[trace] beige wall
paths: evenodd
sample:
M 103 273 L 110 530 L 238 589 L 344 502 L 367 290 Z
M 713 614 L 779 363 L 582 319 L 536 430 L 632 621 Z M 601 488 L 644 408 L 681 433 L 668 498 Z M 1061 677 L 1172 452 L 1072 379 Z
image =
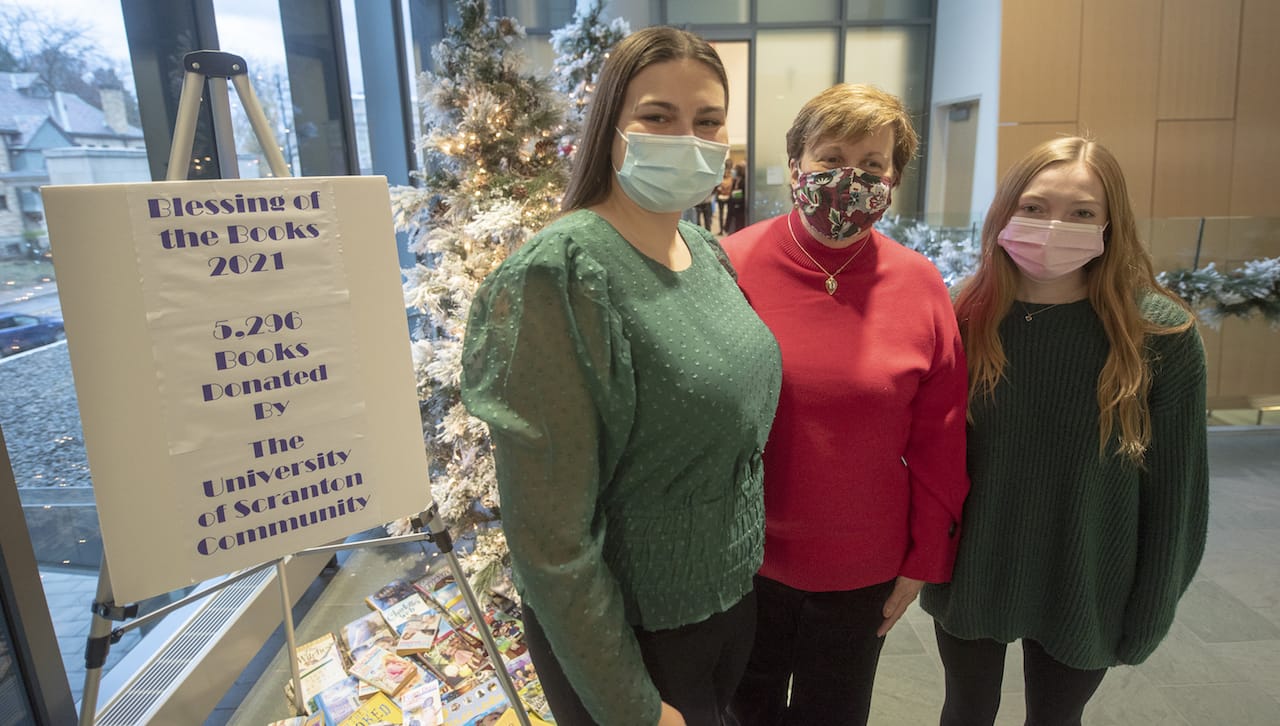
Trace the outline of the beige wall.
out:
M 998 175 L 1035 144 L 1059 133 L 1087 133 L 1106 145 L 1123 164 L 1136 215 L 1140 218 L 1158 270 L 1189 267 L 1194 260 L 1202 216 L 1205 220 L 1199 263 L 1231 269 L 1250 259 L 1280 256 L 1280 80 L 1280 2 L 1272 0 L 1023 0 L 1003 3 L 998 158 Z M 1210 368 L 1209 391 L 1212 406 L 1240 405 L 1248 395 L 1280 394 L 1280 334 L 1269 330 L 1265 322 L 1230 320 L 1218 331 L 1203 330 Z

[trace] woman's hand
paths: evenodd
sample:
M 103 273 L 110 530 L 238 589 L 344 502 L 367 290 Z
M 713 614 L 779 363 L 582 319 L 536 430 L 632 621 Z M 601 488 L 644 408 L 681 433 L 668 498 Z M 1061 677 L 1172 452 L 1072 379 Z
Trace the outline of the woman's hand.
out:
M 656 726 L 686 726 L 686 723 L 681 713 L 664 701 L 661 706 L 660 718 Z
M 924 584 L 923 581 L 900 576 L 896 580 L 893 591 L 886 601 L 883 611 L 885 619 L 877 631 L 878 637 L 884 637 L 902 616 L 908 607 L 917 597 Z

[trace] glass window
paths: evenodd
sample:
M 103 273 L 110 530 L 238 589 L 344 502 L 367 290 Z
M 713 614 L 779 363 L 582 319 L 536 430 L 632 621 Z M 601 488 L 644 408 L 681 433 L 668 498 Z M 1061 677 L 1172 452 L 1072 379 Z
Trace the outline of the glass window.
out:
M 555 58 L 555 53 L 550 43 L 550 35 L 530 34 L 520 41 L 518 45 L 524 57 L 524 68 L 528 71 L 549 77 L 552 72 Z
M 576 5 L 576 0 L 508 0 L 505 4 L 505 14 L 516 19 L 523 27 L 547 30 L 562 27 L 571 21 Z
M 927 19 L 932 17 L 932 0 L 846 0 L 845 6 L 846 18 L 852 21 L 871 20 Z
M 410 130 L 413 139 L 418 139 L 423 137 L 423 114 L 420 106 L 419 87 L 421 72 L 438 72 L 432 54 L 432 49 L 443 40 L 446 25 L 460 23 L 456 2 L 442 3 L 442 0 L 404 0 L 404 30 L 406 34 L 405 45 L 410 55 L 409 68 L 410 79 L 409 86 L 412 124 Z M 415 145 L 414 150 L 416 167 L 421 170 L 427 167 L 425 150 Z
M 755 123 L 755 156 L 749 167 L 748 190 L 751 195 L 751 222 L 784 213 L 791 207 L 785 136 L 801 106 L 812 97 L 836 82 L 837 33 L 833 30 L 779 30 L 759 32 L 756 55 Z
M 86 635 L 91 621 L 89 606 L 95 598 L 102 547 L 67 349 L 57 324 L 61 311 L 38 187 L 48 184 L 147 181 L 151 179 L 120 4 L 49 3 L 45 0 L 5 0 L 0 2 L 1 44 L 6 60 L 0 83 L 7 95 L 0 99 L 0 126 L 18 130 L 6 136 L 4 160 L 22 171 L 22 186 L 0 190 L 9 202 L 0 212 L 0 252 L 19 251 L 0 260 L 0 311 L 19 314 L 19 320 L 35 321 L 20 340 L 10 338 L 0 367 L 0 423 L 39 572 L 7 571 L 20 587 L 42 589 L 72 695 L 79 700 L 84 683 Z M 20 674 L 14 665 L 13 643 L 1 640 L 0 657 L 0 723 L 27 723 L 12 716 L 22 712 Z M 134 630 L 112 648 L 103 673 L 108 672 L 140 639 Z M 59 134 L 37 133 L 51 123 L 59 128 Z M 39 642 L 33 648 L 52 648 L 55 644 Z M 11 124 L 14 116 L 27 119 L 20 125 Z M 0 622 L 0 639 L 8 628 Z
M 346 57 L 349 70 L 349 77 L 355 139 L 359 171 L 363 175 L 371 174 L 373 168 L 372 153 L 370 147 L 368 117 L 365 103 L 364 80 L 355 5 L 355 0 L 341 0 L 342 23 Z
M 762 22 L 793 22 L 816 21 L 832 21 L 837 20 L 838 4 L 829 0 L 788 0 L 784 2 L 760 2 L 757 6 L 757 21 Z
M 709 24 L 744 23 L 749 22 L 749 0 L 702 0 L 695 2 L 680 1 L 666 3 L 666 22 L 675 25 L 690 23 Z
M 9 724 L 32 724 L 36 723 L 22 678 L 21 665 L 10 634 L 11 625 L 4 610 L 0 607 L 0 723 Z
M 249 70 L 249 79 L 292 175 L 300 175 L 299 145 L 310 141 L 319 131 L 313 127 L 296 130 L 292 121 L 294 107 L 286 64 L 279 3 L 263 3 L 258 0 L 213 0 L 220 46 L 226 51 L 244 57 Z M 229 92 L 240 178 L 268 177 L 272 175 L 259 141 L 256 137 L 233 87 Z
M 911 114 L 918 134 L 925 133 L 926 86 L 928 77 L 927 55 L 930 30 L 926 27 L 849 28 L 846 35 L 844 78 L 846 82 L 871 84 L 900 97 Z M 908 168 L 902 182 L 894 191 L 890 213 L 913 216 L 920 212 L 921 171 L 918 158 Z

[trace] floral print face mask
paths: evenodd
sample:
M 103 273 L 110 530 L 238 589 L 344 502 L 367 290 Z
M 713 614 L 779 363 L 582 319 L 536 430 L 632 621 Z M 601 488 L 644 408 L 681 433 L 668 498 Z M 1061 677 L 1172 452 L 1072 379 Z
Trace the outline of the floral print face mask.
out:
M 892 181 L 890 177 L 871 174 L 855 167 L 841 167 L 836 169 L 802 173 L 792 187 L 792 201 L 814 231 L 830 239 L 840 240 L 856 235 L 872 226 L 884 213 L 891 201 Z

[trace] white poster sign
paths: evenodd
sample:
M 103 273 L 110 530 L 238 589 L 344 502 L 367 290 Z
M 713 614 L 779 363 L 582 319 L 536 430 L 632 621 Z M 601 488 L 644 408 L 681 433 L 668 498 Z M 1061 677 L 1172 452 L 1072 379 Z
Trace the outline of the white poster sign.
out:
M 303 178 L 44 187 L 43 191 L 57 278 L 106 555 L 117 602 L 137 600 L 332 541 L 423 509 L 431 502 L 386 180 L 381 177 Z

